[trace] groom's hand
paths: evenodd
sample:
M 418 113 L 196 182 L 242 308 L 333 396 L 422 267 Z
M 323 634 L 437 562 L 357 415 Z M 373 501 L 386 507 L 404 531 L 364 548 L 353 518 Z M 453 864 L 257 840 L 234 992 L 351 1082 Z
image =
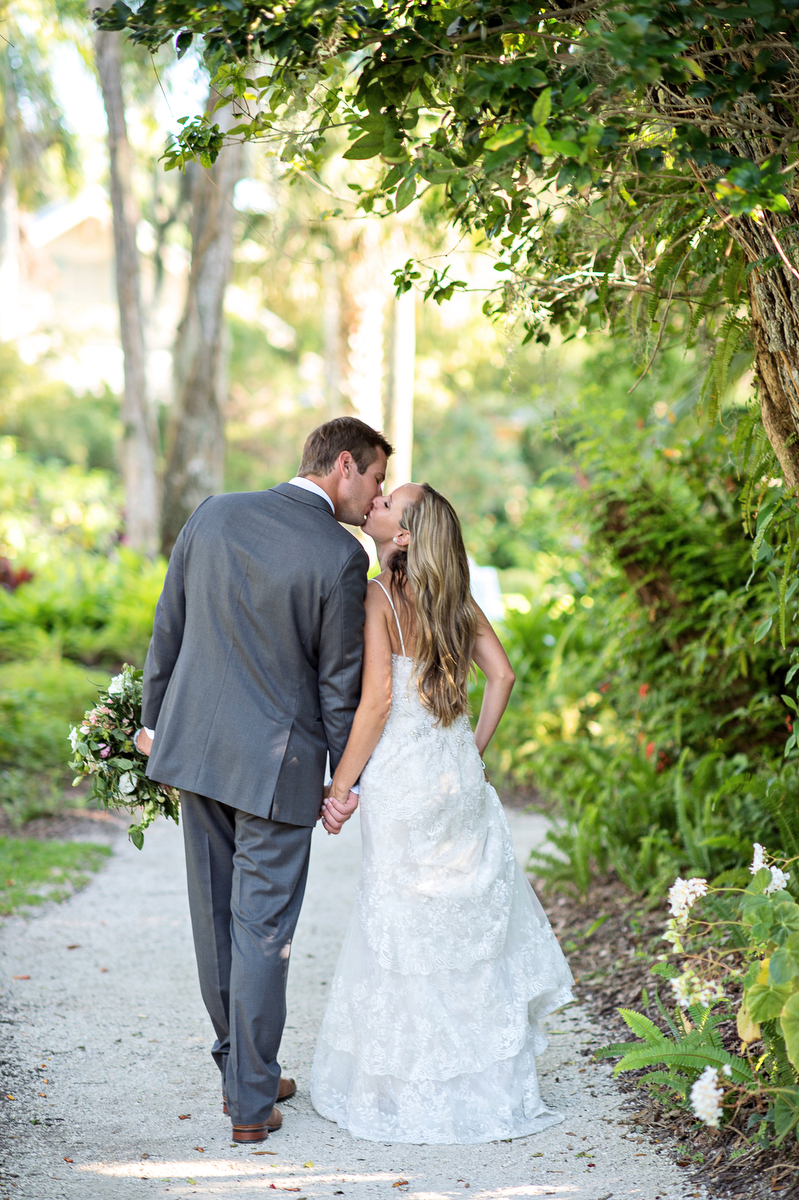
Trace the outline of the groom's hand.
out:
M 136 749 L 148 756 L 151 751 L 153 743 L 153 739 L 149 734 L 146 729 L 142 728 L 138 733 L 135 740 Z
M 359 797 L 357 793 L 350 791 L 345 800 L 330 794 L 323 800 L 321 815 L 322 822 L 328 834 L 338 834 L 346 821 L 351 817 L 358 807 Z

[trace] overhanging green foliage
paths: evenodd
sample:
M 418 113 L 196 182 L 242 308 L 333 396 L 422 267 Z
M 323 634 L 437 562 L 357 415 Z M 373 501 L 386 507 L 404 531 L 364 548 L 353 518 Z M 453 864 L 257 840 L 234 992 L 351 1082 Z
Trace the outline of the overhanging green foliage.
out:
M 326 138 L 343 125 L 350 143 L 344 158 L 376 165 L 374 186 L 352 181 L 364 211 L 399 211 L 430 187 L 439 190 L 443 216 L 465 230 L 480 230 L 498 251 L 501 278 L 488 310 L 521 310 L 530 335 L 546 338 L 546 324 L 593 326 L 628 310 L 631 295 L 646 303 L 632 319 L 664 324 L 672 305 L 689 306 L 688 329 L 724 318 L 715 392 L 719 393 L 729 349 L 745 332 L 737 313 L 752 258 L 732 245 L 727 219 L 788 211 L 797 141 L 795 102 L 799 80 L 799 17 L 796 0 L 762 0 L 744 5 L 688 0 L 664 2 L 555 4 L 470 0 L 460 5 L 414 0 L 376 6 L 315 0 L 279 5 L 230 0 L 205 4 L 182 0 L 147 0 L 134 12 L 119 0 L 98 22 L 106 29 L 128 29 L 134 40 L 154 49 L 174 36 L 179 56 L 199 36 L 222 103 L 232 103 L 237 120 L 224 134 L 212 112 L 187 122 L 167 157 L 169 166 L 212 161 L 227 136 L 267 142 L 295 170 L 315 170 Z M 427 291 L 439 300 L 454 286 L 446 275 L 433 273 Z M 397 274 L 399 288 L 410 286 L 413 268 Z M 773 264 L 786 252 L 775 238 Z

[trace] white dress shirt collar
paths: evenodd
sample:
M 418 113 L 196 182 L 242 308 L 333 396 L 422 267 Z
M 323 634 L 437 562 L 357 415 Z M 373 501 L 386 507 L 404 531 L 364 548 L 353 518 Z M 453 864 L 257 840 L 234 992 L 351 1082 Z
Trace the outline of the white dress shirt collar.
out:
M 323 497 L 330 506 L 332 512 L 335 516 L 335 508 L 332 501 L 325 491 L 314 482 L 305 477 L 296 476 L 287 481 L 292 485 L 312 493 Z

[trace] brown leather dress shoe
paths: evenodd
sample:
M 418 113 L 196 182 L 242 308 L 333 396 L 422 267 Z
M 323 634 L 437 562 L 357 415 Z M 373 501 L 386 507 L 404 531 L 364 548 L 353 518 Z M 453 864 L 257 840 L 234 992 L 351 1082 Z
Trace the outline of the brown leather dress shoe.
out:
M 242 1143 L 260 1142 L 268 1137 L 269 1133 L 279 1129 L 282 1123 L 282 1113 L 274 1106 L 265 1123 L 254 1125 L 232 1125 L 232 1141 Z
M 280 1081 L 278 1094 L 276 1103 L 279 1103 L 294 1096 L 297 1090 L 295 1079 L 281 1077 Z M 226 1099 L 223 1094 L 223 1114 L 229 1115 Z

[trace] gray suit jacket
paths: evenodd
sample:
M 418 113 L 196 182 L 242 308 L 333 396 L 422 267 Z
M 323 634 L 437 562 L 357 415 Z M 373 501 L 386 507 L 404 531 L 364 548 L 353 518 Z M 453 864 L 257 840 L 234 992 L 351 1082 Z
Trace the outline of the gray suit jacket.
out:
M 359 698 L 368 556 L 355 538 L 342 528 L 322 497 L 285 483 L 269 491 L 213 496 L 199 506 L 177 538 L 155 617 L 153 636 L 144 668 L 142 724 L 156 731 L 146 774 L 157 781 L 209 797 L 252 814 L 295 825 L 314 825 L 320 809 L 326 752 L 334 770 L 345 746 Z

